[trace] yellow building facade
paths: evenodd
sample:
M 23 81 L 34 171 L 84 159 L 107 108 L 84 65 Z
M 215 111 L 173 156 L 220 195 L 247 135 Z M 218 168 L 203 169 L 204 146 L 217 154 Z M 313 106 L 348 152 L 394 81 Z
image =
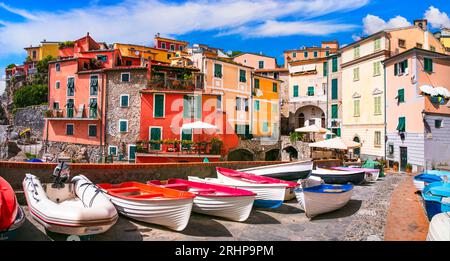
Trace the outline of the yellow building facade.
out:
M 58 56 L 59 46 L 59 42 L 52 42 L 42 41 L 39 46 L 32 46 L 24 48 L 27 52 L 30 61 L 37 62 L 48 56 L 51 56 L 56 58 Z
M 274 137 L 278 134 L 280 117 L 280 90 L 282 81 L 275 79 L 266 77 L 259 75 L 255 75 L 253 76 L 252 107 L 253 105 L 252 114 L 252 134 L 256 137 Z
M 119 49 L 123 57 L 124 56 L 133 57 L 137 58 L 142 57 L 145 59 L 152 60 L 158 62 L 170 64 L 171 62 L 171 58 L 175 57 L 176 54 L 173 52 L 169 52 L 169 51 L 146 46 L 129 44 L 115 43 L 113 47 L 115 49 Z

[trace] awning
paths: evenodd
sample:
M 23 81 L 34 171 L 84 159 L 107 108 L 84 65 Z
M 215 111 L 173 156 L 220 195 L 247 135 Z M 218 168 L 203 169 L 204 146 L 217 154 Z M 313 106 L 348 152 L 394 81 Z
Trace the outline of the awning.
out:
M 197 122 L 183 124 L 181 128 L 182 130 L 189 129 L 217 129 L 217 127 L 213 125 L 203 122 L 199 121 L 195 121 Z
M 447 89 L 443 87 L 437 87 L 435 88 L 434 89 L 438 96 L 439 95 L 446 98 L 450 98 L 450 91 Z
M 425 94 L 432 96 L 442 96 L 440 97 L 450 98 L 450 92 L 447 88 L 443 87 L 433 87 L 429 85 L 424 85 L 420 87 L 420 90 Z
M 329 130 L 318 126 L 316 125 L 310 125 L 305 127 L 296 129 L 295 132 L 304 133 L 320 133 L 324 134 L 329 132 Z
M 310 147 L 313 148 L 334 149 L 343 150 L 347 150 L 355 148 L 360 148 L 362 144 L 352 141 L 345 141 L 338 137 L 339 138 L 335 138 L 318 142 L 309 144 Z

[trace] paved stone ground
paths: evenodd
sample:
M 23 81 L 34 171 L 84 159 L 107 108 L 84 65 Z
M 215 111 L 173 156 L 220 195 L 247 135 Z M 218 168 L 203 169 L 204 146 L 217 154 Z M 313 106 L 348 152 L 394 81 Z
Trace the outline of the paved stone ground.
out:
M 306 217 L 303 211 L 298 208 L 296 200 L 284 204 L 280 208 L 273 210 L 253 210 L 251 215 L 247 221 L 242 223 L 229 221 L 193 213 L 187 228 L 181 232 L 175 232 L 159 226 L 133 221 L 121 216 L 116 224 L 106 233 L 92 237 L 92 240 L 125 240 L 129 241 L 144 240 L 217 240 L 221 241 L 232 240 L 261 240 L 265 241 L 306 240 L 324 241 L 345 240 L 382 240 L 384 236 L 384 228 L 392 192 L 399 183 L 407 178 L 407 175 L 390 174 L 375 183 L 356 187 L 351 201 L 343 208 L 334 212 L 319 216 L 310 221 Z M 47 235 L 43 232 L 43 228 L 28 216 L 28 220 L 15 236 L 14 240 L 63 240 L 66 238 L 58 235 Z

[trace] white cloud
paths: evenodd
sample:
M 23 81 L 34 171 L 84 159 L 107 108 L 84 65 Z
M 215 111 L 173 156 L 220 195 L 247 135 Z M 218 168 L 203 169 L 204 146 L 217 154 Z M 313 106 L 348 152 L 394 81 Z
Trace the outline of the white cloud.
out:
M 2 95 L 5 89 L 6 85 L 5 81 L 2 79 L 0 79 L 0 96 Z
M 450 19 L 446 12 L 441 12 L 439 9 L 434 7 L 435 6 L 430 6 L 428 10 L 426 11 L 424 16 L 428 21 L 430 25 L 434 28 L 439 28 L 439 29 L 443 27 L 448 28 L 450 28 Z
M 367 4 L 371 0 L 297 0 L 293 1 L 273 0 L 205 0 L 200 1 L 188 0 L 182 3 L 173 3 L 163 0 L 126 0 L 115 5 L 103 6 L 88 5 L 84 8 L 53 12 L 32 12 L 16 9 L 1 3 L 0 7 L 23 17 L 23 22 L 0 21 L 0 36 L 0 56 L 23 53 L 23 46 L 35 45 L 43 39 L 51 41 L 77 39 L 89 31 L 96 40 L 110 43 L 117 42 L 128 42 L 138 44 L 150 44 L 153 36 L 157 31 L 164 35 L 174 36 L 196 31 L 209 31 L 213 30 L 227 33 L 234 32 L 245 36 L 249 34 L 254 37 L 280 35 L 310 34 L 319 35 L 321 30 L 306 28 L 307 24 L 318 27 L 324 30 L 322 34 L 329 34 L 336 30 L 341 31 L 353 29 L 352 25 L 336 23 L 332 21 L 311 21 L 325 14 L 354 10 Z M 284 18 L 297 19 L 292 22 L 279 22 Z M 308 22 L 301 21 L 308 18 Z M 251 32 L 253 28 L 257 32 Z
M 393 18 L 386 22 L 386 21 L 379 17 L 369 14 L 363 19 L 364 34 L 369 35 L 370 35 L 383 30 L 403 27 L 410 26 L 411 24 L 407 19 L 401 16 L 397 16 Z

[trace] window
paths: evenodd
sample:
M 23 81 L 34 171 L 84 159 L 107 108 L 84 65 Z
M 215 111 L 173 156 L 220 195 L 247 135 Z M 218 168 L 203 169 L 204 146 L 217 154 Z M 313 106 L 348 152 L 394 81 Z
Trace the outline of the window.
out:
M 356 46 L 355 48 L 354 46 L 354 57 L 355 59 L 360 57 L 360 46 Z
M 68 99 L 67 102 L 66 106 L 67 108 L 67 117 L 69 118 L 73 118 L 74 114 L 74 100 L 72 99 Z
M 318 52 L 316 51 L 314 51 L 314 57 L 317 58 L 318 56 Z
M 269 122 L 265 121 L 263 123 L 263 132 L 268 132 L 269 131 L 268 127 L 268 123 Z
M 398 92 L 398 97 L 397 95 L 398 103 L 402 103 L 405 102 L 405 93 L 404 91 L 406 90 L 402 89 L 399 89 Z
M 120 121 L 119 119 L 119 132 L 124 133 L 128 132 L 128 120 L 121 119 Z
M 102 62 L 107 62 L 107 56 L 105 55 L 97 55 L 97 60 L 101 61 Z
M 167 59 L 170 60 L 171 56 L 171 54 L 167 54 Z
M 437 119 L 439 120 L 435 120 L 435 128 L 442 128 L 443 126 L 443 120 L 441 119 Z
M 259 111 L 260 109 L 260 101 L 259 100 L 255 100 L 255 111 Z
M 120 95 L 120 107 L 129 107 L 129 95 L 127 94 L 124 94 Z
M 374 146 L 376 147 L 380 147 L 381 145 L 381 132 L 379 131 L 375 131 L 374 140 Z
M 338 99 L 338 79 L 332 79 L 332 93 L 331 98 L 334 100 Z
M 165 95 L 163 94 L 154 94 L 154 99 L 153 116 L 156 118 L 160 118 L 164 117 L 165 111 Z
M 338 61 L 337 57 L 333 57 L 332 62 L 332 72 L 337 72 L 338 70 Z
M 310 86 L 309 88 L 308 86 L 307 96 L 314 96 L 314 87 Z
M 293 54 L 293 58 L 296 58 L 297 57 L 297 53 L 295 51 Z
M 160 127 L 150 127 L 150 141 L 161 141 L 162 139 L 162 128 Z M 159 143 L 151 143 L 150 145 L 150 149 L 153 150 L 161 150 L 161 144 Z
M 56 81 L 55 84 L 55 89 L 60 89 L 60 81 Z
M 36 59 L 37 53 L 35 49 L 34 51 L 33 49 L 32 54 L 33 59 Z
M 69 77 L 67 81 L 67 96 L 74 96 L 75 87 L 74 83 L 74 79 L 73 77 Z
M 264 69 L 264 61 L 259 61 L 259 69 Z
M 184 47 L 180 45 L 179 48 L 180 51 L 183 51 Z
M 423 44 L 419 43 L 416 43 L 416 47 L 422 49 L 423 49 Z
M 88 125 L 88 136 L 91 137 L 96 137 L 97 135 L 97 125 Z
M 218 78 L 222 78 L 222 65 L 220 64 L 214 64 L 214 77 Z
M 236 98 L 236 110 L 239 111 L 248 111 L 248 100 L 247 98 L 237 97 Z
M 255 79 L 255 83 L 254 81 L 255 85 L 255 88 L 258 89 L 260 88 L 260 80 L 259 79 Z
M 90 95 L 97 95 L 98 93 L 98 76 L 96 75 L 92 75 L 90 78 Z
M 191 119 L 196 118 L 201 119 L 202 115 L 202 101 L 201 96 L 197 95 L 185 95 L 183 100 L 184 104 L 183 111 L 183 118 Z
M 59 102 L 53 102 L 53 110 L 59 110 Z
M 381 48 L 381 40 L 382 39 L 378 38 L 374 40 L 374 51 L 379 51 Z
M 222 110 L 222 95 L 218 95 L 220 96 L 217 96 L 217 108 L 215 109 L 219 110 Z
M 398 46 L 401 48 L 406 48 L 406 41 L 403 39 L 399 39 L 398 42 Z
M 308 58 L 308 52 L 304 52 L 304 58 Z
M 89 118 L 95 118 L 93 119 L 97 118 L 98 112 L 97 98 L 91 98 L 89 104 Z
M 381 75 L 381 69 L 380 71 L 381 63 L 379 62 L 374 62 L 373 65 L 373 76 L 377 76 Z
M 121 73 L 121 82 L 130 82 L 130 73 Z
M 162 49 L 166 49 L 166 43 L 162 42 L 164 43 L 161 43 L 161 47 Z
M 354 81 L 358 81 L 360 80 L 359 75 L 359 66 L 358 68 L 354 68 L 353 71 L 353 79 Z
M 424 71 L 427 72 L 433 72 L 433 60 L 430 58 L 424 58 Z
M 274 82 L 273 85 L 272 91 L 276 93 L 278 92 L 278 84 Z
M 382 113 L 381 110 L 381 96 L 378 96 L 374 97 L 374 114 L 376 115 L 380 115 Z
M 298 85 L 294 85 L 293 88 L 293 97 L 299 97 L 299 86 Z
M 127 60 L 126 62 L 126 66 L 132 66 L 132 61 Z
M 275 79 L 279 79 L 279 73 L 278 72 L 274 72 L 273 76 L 274 76 Z
M 388 149 L 388 154 L 392 156 L 394 153 L 394 145 L 393 144 L 389 144 Z
M 239 80 L 240 82 L 245 83 L 246 81 L 246 71 L 241 69 L 240 68 Z
M 60 63 L 56 63 L 55 66 L 56 73 L 57 72 L 61 71 L 60 70 Z
M 324 77 L 328 76 L 328 62 L 324 62 L 323 65 L 323 75 Z
M 331 108 L 332 115 L 331 116 L 332 119 L 338 119 L 338 105 L 332 105 Z
M 108 155 L 112 155 L 117 156 L 118 152 L 118 147 L 116 146 L 109 146 L 108 149 Z
M 173 44 L 170 45 L 170 50 L 175 51 L 175 45 Z
M 430 51 L 435 52 L 436 52 L 436 48 L 434 46 L 430 45 Z
M 394 75 L 402 75 L 408 72 L 408 60 L 405 60 L 401 62 L 394 65 Z
M 360 115 L 360 100 L 354 100 L 354 117 L 359 117 Z
M 74 135 L 74 125 L 72 124 L 66 124 L 66 135 Z
M 399 117 L 398 122 L 397 130 L 400 132 L 405 132 L 406 128 L 406 118 L 404 117 Z
M 274 104 L 271 104 L 273 114 L 274 113 L 278 113 L 278 105 L 276 103 L 272 103 Z
M 326 51 L 326 56 L 328 57 L 330 53 L 330 51 Z

